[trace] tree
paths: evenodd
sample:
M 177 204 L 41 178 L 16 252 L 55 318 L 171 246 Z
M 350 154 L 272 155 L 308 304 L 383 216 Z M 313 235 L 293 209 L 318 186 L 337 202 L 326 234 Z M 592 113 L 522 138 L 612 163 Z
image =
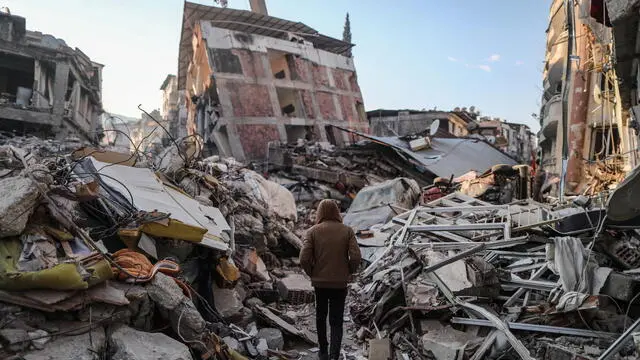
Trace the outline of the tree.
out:
M 350 22 L 349 13 L 347 12 L 345 20 L 345 23 L 343 33 L 343 38 L 342 40 L 350 44 L 352 40 L 352 35 L 350 26 Z M 347 52 L 347 56 L 351 57 L 352 55 L 351 50 L 350 48 Z

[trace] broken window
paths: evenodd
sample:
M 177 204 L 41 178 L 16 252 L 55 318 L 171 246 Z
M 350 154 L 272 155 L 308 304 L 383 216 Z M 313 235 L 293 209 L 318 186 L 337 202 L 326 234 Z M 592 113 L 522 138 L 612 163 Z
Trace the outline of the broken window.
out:
M 287 136 L 287 142 L 292 143 L 296 142 L 300 139 L 303 139 L 307 141 L 313 141 L 316 137 L 314 131 L 314 126 L 292 125 L 285 125 Z
M 325 125 L 325 130 L 328 142 L 331 144 L 339 147 L 344 145 L 344 140 L 342 131 L 336 128 L 331 125 Z
M 280 51 L 272 50 L 267 51 L 270 63 L 271 69 L 273 76 L 277 79 L 281 79 L 298 80 L 299 78 L 296 69 L 294 55 L 285 53 Z
M 25 105 L 29 105 L 30 100 L 34 82 L 34 60 L 30 58 L 3 53 L 0 56 L 0 104 L 5 103 L 14 103 L 19 102 Z
M 616 126 L 610 127 L 602 127 L 593 129 L 591 143 L 590 160 L 594 161 L 597 160 L 601 160 L 613 155 L 620 153 L 620 147 L 621 141 L 618 130 Z
M 279 104 L 283 116 L 292 117 L 304 118 L 305 115 L 300 96 L 299 91 L 289 88 L 276 88 Z

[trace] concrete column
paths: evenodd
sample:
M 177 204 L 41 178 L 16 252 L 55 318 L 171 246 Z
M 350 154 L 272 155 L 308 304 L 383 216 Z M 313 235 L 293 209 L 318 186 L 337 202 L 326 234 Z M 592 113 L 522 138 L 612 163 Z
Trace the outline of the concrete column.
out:
M 252 12 L 257 13 L 264 15 L 268 15 L 266 4 L 266 0 L 250 0 L 250 7 Z
M 584 163 L 583 158 L 583 148 L 585 140 L 585 133 L 587 122 L 589 96 L 591 92 L 590 77 L 587 66 L 589 56 L 587 46 L 589 39 L 589 32 L 587 25 L 583 24 L 578 20 L 576 31 L 576 55 L 580 58 L 579 67 L 575 66 L 572 69 L 572 80 L 570 86 L 568 137 L 568 145 L 569 149 L 567 171 L 567 182 L 566 193 L 574 194 L 583 178 Z M 576 15 L 575 19 L 580 19 Z
M 282 143 L 286 143 L 293 140 L 287 138 L 287 134 L 285 124 L 284 124 L 280 121 L 278 121 L 276 125 L 279 134 L 280 140 Z
M 53 114 L 56 115 L 62 116 L 64 113 L 65 97 L 67 89 L 68 79 L 70 67 L 68 63 L 64 62 L 57 62 L 56 65 L 54 82 L 53 97 Z M 58 126 L 62 125 L 60 123 Z
M 226 128 L 232 154 L 235 159 L 239 161 L 245 161 L 245 155 L 240 140 L 237 130 L 236 125 L 232 123 L 229 123 Z
M 329 82 L 329 86 L 332 87 L 336 87 L 335 82 L 335 80 L 333 76 L 333 72 L 331 68 L 327 67 L 325 67 L 326 72 Z
M 346 121 L 345 114 L 342 113 L 342 109 L 340 101 L 341 100 L 337 97 L 340 96 L 334 93 L 332 96 L 334 104 L 336 110 L 337 120 L 339 120 Z M 328 119 L 331 120 L 336 120 L 334 119 Z
M 282 117 L 282 109 L 279 101 L 275 84 L 269 84 L 267 86 L 269 93 L 270 99 L 274 113 L 275 118 L 276 117 Z

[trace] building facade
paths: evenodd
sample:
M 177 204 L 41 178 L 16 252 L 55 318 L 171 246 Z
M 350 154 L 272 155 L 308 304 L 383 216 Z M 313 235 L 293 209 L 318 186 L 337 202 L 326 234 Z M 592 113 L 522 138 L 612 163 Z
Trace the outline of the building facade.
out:
M 527 125 L 508 122 L 498 118 L 479 117 L 469 132 L 475 136 L 481 136 L 487 141 L 519 162 L 523 164 L 530 164 L 533 158 L 537 144 L 537 138 Z
M 111 147 L 118 152 L 128 153 L 135 150 L 135 146 L 132 142 L 131 135 L 141 119 L 105 112 L 102 115 L 102 128 L 103 126 L 105 136 L 102 140 L 102 145 Z
M 299 139 L 325 141 L 340 145 L 353 141 L 347 134 L 331 126 L 338 125 L 368 132 L 368 125 L 353 59 L 346 55 L 353 45 L 321 34 L 306 25 L 269 16 L 258 12 L 262 6 L 254 6 L 254 12 L 201 5 L 185 2 L 179 61 L 178 85 L 179 99 L 183 98 L 185 102 L 188 134 L 200 134 L 211 152 L 244 160 L 262 160 L 266 158 L 270 144 L 278 142 L 295 142 Z
M 432 124 L 437 120 L 437 136 L 442 137 L 463 137 L 469 134 L 468 127 L 469 123 L 473 122 L 475 118 L 475 114 L 457 109 L 453 111 L 423 110 L 391 110 L 379 109 L 366 112 L 369 123 L 371 132 L 374 136 L 404 136 L 426 132 L 428 133 L 431 129 Z
M 179 95 L 177 83 L 177 77 L 171 74 L 166 77 L 161 86 L 160 89 L 162 93 L 162 103 L 160 111 L 161 118 L 168 124 L 169 128 L 168 130 L 175 139 L 183 138 L 187 135 L 186 126 L 186 120 L 184 123 L 180 123 L 179 118 Z
M 71 48 L 62 40 L 46 34 L 26 30 L 26 19 L 6 12 L 0 12 L 0 130 L 9 131 L 21 134 L 38 134 L 44 136 L 56 135 L 60 138 L 76 136 L 82 139 L 94 141 L 101 125 L 100 118 L 102 111 L 101 89 L 103 65 L 94 62 L 80 50 Z
M 554 0 L 551 5 L 547 35 L 545 66 L 543 77 L 544 91 L 539 119 L 541 126 L 539 137 L 542 167 L 547 173 L 566 179 L 565 194 L 579 194 L 586 190 L 593 175 L 599 173 L 623 174 L 637 164 L 637 137 L 630 125 L 629 116 L 624 114 L 624 106 L 620 94 L 620 84 L 615 67 L 613 33 L 604 14 L 603 0 L 577 0 L 567 13 L 564 0 Z M 568 22 L 567 14 L 573 17 L 572 49 L 570 58 Z M 567 174 L 563 174 L 563 142 L 566 142 Z M 563 122 L 563 108 L 566 113 L 566 122 Z
M 415 134 L 430 133 L 435 137 L 443 138 L 460 137 L 473 137 L 482 139 L 507 154 L 520 163 L 530 163 L 536 146 L 537 141 L 535 136 L 526 125 L 506 122 L 497 118 L 493 119 L 485 117 L 480 117 L 474 107 L 466 108 L 457 107 L 452 111 L 424 110 L 386 110 L 380 109 L 367 112 L 367 116 L 370 124 L 371 133 L 376 136 L 387 137 L 401 137 Z
M 621 107 L 622 119 L 629 124 L 631 130 L 632 144 L 637 143 L 640 130 L 640 54 L 637 49 L 640 49 L 640 0 L 625 1 L 617 0 L 601 0 L 604 4 L 607 16 L 606 20 L 612 27 L 614 40 L 616 72 L 620 86 Z M 631 157 L 630 162 L 637 166 L 640 162 L 638 150 L 632 152 L 627 156 Z

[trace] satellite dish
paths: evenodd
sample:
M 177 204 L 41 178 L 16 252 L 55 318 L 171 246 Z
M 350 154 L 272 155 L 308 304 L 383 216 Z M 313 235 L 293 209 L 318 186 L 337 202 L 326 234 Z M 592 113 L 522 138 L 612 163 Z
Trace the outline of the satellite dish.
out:
M 440 126 L 440 122 L 439 119 L 437 119 L 433 121 L 430 127 L 430 136 L 435 136 Z
M 594 100 L 597 104 L 601 104 L 602 102 L 602 92 L 599 86 L 597 84 L 594 88 L 593 94 Z

